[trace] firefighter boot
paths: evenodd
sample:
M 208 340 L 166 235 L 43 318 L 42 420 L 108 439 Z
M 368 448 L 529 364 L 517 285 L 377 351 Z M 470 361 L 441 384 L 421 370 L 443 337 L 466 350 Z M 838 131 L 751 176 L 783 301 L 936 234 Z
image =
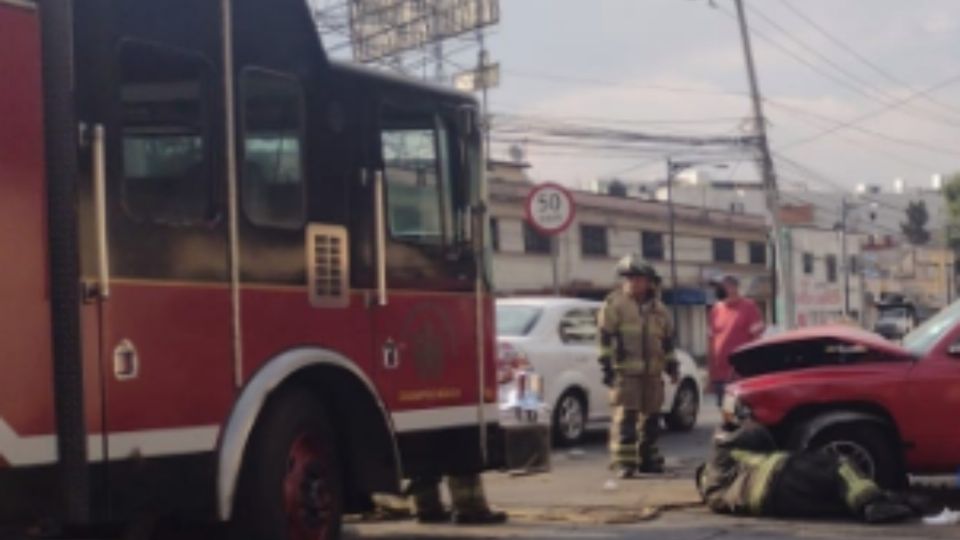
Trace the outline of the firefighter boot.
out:
M 454 510 L 453 517 L 454 523 L 462 525 L 486 525 L 501 524 L 507 521 L 507 513 L 491 510 L 488 505 L 483 488 L 482 480 L 479 474 L 470 474 L 461 476 L 451 476 L 447 478 Z
M 862 517 L 865 522 L 871 524 L 883 524 L 901 522 L 914 518 L 918 515 L 909 505 L 884 498 L 868 504 L 864 508 Z
M 638 435 L 637 426 L 639 413 L 635 410 L 628 410 L 621 406 L 615 406 L 613 412 L 613 420 L 610 432 L 609 446 L 611 461 L 611 468 L 620 479 L 628 479 L 634 477 L 638 464 Z
M 427 524 L 444 523 L 449 522 L 451 518 L 451 513 L 445 509 L 442 503 L 439 488 L 440 480 L 437 478 L 414 479 L 408 488 L 413 500 L 414 512 L 418 522 Z
M 658 443 L 660 427 L 658 415 L 650 415 L 643 421 L 641 439 L 638 445 L 638 450 L 640 458 L 640 462 L 639 471 L 643 473 L 660 474 L 665 472 L 664 463 L 664 459 L 659 452 L 657 444 Z

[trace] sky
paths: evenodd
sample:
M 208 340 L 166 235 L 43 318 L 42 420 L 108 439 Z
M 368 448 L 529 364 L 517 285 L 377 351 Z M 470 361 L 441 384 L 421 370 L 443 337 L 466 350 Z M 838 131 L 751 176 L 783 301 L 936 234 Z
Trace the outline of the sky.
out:
M 862 182 L 891 187 L 895 178 L 902 178 L 908 186 L 929 186 L 933 174 L 960 171 L 960 0 L 746 0 L 749 26 L 764 36 L 752 36 L 761 91 L 770 102 L 765 105 L 771 146 L 778 155 L 777 170 L 783 185 L 804 184 L 811 189 L 851 188 Z M 610 124 L 648 133 L 681 133 L 711 136 L 745 134 L 751 113 L 744 60 L 732 0 L 679 0 L 501 0 L 501 21 L 488 38 L 492 61 L 501 63 L 501 86 L 490 92 L 490 109 L 497 123 L 497 114 L 520 114 L 555 120 Z M 625 152 L 571 151 L 528 144 L 524 149 L 535 180 L 552 180 L 580 187 L 600 177 L 648 180 L 663 176 L 665 156 L 633 156 Z M 755 164 L 732 161 L 727 169 L 707 171 L 715 178 L 757 179 Z M 449 70 L 471 63 L 476 51 L 465 51 L 448 64 Z M 494 144 L 494 157 L 507 157 L 505 143 Z M 869 114 L 874 115 L 851 126 L 841 125 Z
M 521 146 L 533 179 L 586 187 L 596 179 L 655 180 L 664 176 L 666 158 L 684 159 L 683 147 L 652 154 L 629 151 L 546 147 L 536 142 L 537 134 L 504 133 L 503 128 L 529 127 L 531 122 L 611 128 L 656 135 L 739 136 L 749 134 L 751 113 L 745 66 L 732 0 L 500 0 L 501 23 L 487 32 L 490 58 L 501 65 L 501 84 L 489 94 L 494 123 L 493 158 L 507 159 L 509 146 Z M 769 133 L 781 185 L 833 190 L 865 183 L 891 188 L 898 177 L 909 187 L 928 187 L 933 174 L 960 171 L 960 0 L 745 0 Z M 725 169 L 704 166 L 705 173 L 717 179 L 757 180 L 756 164 L 742 155 L 732 157 Z M 476 63 L 476 48 L 463 40 L 445 43 L 447 75 Z

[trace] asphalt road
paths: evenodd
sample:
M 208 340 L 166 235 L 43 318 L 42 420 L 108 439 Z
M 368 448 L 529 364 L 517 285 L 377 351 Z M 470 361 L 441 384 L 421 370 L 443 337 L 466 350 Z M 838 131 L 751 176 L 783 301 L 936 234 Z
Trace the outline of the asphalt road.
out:
M 765 539 L 836 538 L 855 540 L 899 538 L 960 538 L 960 526 L 934 527 L 915 523 L 886 527 L 866 526 L 850 522 L 795 522 L 766 519 L 737 518 L 712 514 L 699 505 L 693 481 L 693 471 L 706 454 L 712 432 L 720 418 L 715 409 L 709 402 L 697 428 L 690 433 L 665 435 L 661 447 L 667 457 L 669 473 L 663 477 L 616 481 L 606 468 L 607 457 L 602 433 L 593 437 L 581 448 L 554 452 L 552 459 L 552 472 L 540 475 L 516 477 L 501 473 L 491 473 L 485 476 L 487 492 L 493 505 L 510 513 L 511 521 L 508 525 L 491 527 L 421 526 L 409 520 L 374 523 L 356 523 L 348 526 L 346 537 L 352 539 L 436 540 L 458 538 L 500 539 L 509 538 L 561 540 L 566 539 L 613 539 L 702 540 L 720 538 L 759 540 Z

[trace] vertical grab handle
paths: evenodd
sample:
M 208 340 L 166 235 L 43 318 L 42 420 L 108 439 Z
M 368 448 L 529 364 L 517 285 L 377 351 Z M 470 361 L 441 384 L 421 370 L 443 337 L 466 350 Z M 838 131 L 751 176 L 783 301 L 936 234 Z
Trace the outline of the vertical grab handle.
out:
M 379 306 L 386 306 L 388 302 L 386 272 L 386 227 L 385 204 L 385 183 L 383 171 L 379 170 L 375 172 L 374 185 L 375 227 L 376 272 L 377 294 L 377 302 Z
M 93 126 L 92 141 L 92 174 L 95 216 L 98 286 L 99 297 L 104 301 L 110 297 L 110 277 L 109 250 L 107 230 L 106 181 L 106 154 L 105 131 L 103 124 L 97 124 Z

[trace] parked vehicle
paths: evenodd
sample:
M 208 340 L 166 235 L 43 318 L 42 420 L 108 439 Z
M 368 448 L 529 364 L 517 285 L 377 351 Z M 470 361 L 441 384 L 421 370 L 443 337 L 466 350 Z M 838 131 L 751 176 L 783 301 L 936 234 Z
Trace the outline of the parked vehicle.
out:
M 952 417 L 960 411 L 960 302 L 952 304 L 905 336 L 901 344 L 892 343 L 875 334 L 846 326 L 830 326 L 802 329 L 767 338 L 740 348 L 730 359 L 735 368 L 744 379 L 728 388 L 723 410 L 725 421 L 737 422 L 750 418 L 771 428 L 783 445 L 791 449 L 822 448 L 850 457 L 861 469 L 887 488 L 904 486 L 907 473 L 953 473 L 960 465 L 960 430 L 953 428 Z
M 501 387 L 501 396 L 513 395 L 516 383 L 515 371 L 531 368 L 543 377 L 544 400 L 552 409 L 552 427 L 556 443 L 569 446 L 579 441 L 588 429 L 605 427 L 610 421 L 609 390 L 603 385 L 601 368 L 598 363 L 597 314 L 603 304 L 599 302 L 572 298 L 531 298 L 501 299 L 497 301 L 498 376 Z M 678 431 L 690 430 L 695 426 L 702 397 L 702 380 L 694 360 L 684 351 L 677 351 L 681 374 L 679 384 L 673 384 L 665 377 L 666 395 L 663 413 L 667 427 Z
M 874 330 L 883 337 L 893 340 L 899 340 L 916 326 L 916 314 L 915 310 L 911 304 L 896 304 L 892 305 L 878 305 L 878 318 L 874 325 Z

